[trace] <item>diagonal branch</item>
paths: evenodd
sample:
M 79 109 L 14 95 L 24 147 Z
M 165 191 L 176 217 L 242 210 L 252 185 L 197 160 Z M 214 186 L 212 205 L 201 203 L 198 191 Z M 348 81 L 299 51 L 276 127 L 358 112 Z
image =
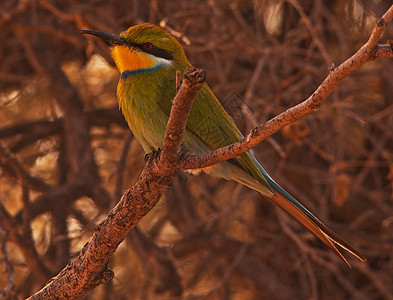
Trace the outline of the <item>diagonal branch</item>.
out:
M 173 101 L 173 107 L 168 122 L 162 152 L 159 157 L 155 155 L 149 159 L 136 184 L 129 190 L 125 192 L 122 198 L 103 221 L 99 224 L 89 242 L 85 245 L 77 258 L 71 262 L 55 277 L 50 280 L 47 285 L 28 299 L 72 299 L 80 297 L 95 287 L 112 279 L 114 274 L 107 266 L 110 258 L 127 234 L 156 204 L 164 191 L 176 173 L 175 165 L 169 162 L 179 160 L 181 139 L 183 135 L 188 115 L 195 97 L 202 86 L 205 78 L 204 71 L 193 69 L 187 71 L 179 91 Z
M 377 23 L 367 43 L 360 48 L 353 56 L 349 58 L 338 67 L 332 67 L 330 73 L 317 89 L 310 97 L 299 104 L 283 112 L 277 116 L 263 124 L 261 124 L 252 130 L 245 138 L 238 142 L 218 149 L 203 155 L 189 155 L 183 160 L 178 163 L 178 169 L 195 169 L 207 167 L 235 157 L 251 149 L 265 139 L 285 126 L 320 108 L 330 94 L 342 80 L 368 62 L 380 57 L 393 57 L 393 47 L 391 43 L 385 44 L 377 44 L 378 41 L 387 25 L 393 18 L 393 4 Z
M 356 53 L 337 68 L 332 68 L 331 72 L 314 93 L 305 101 L 252 130 L 244 139 L 237 143 L 224 147 L 202 156 L 191 155 L 186 157 L 181 157 L 181 143 L 188 117 L 194 98 L 201 88 L 205 78 L 204 72 L 199 70 L 190 70 L 185 73 L 183 82 L 174 100 L 165 135 L 162 152 L 150 157 L 136 184 L 129 190 L 125 192 L 122 198 L 103 221 L 98 225 L 93 235 L 75 260 L 71 262 L 43 288 L 28 299 L 72 299 L 80 297 L 93 288 L 112 279 L 114 275 L 112 271 L 108 269 L 108 261 L 127 234 L 157 203 L 166 188 L 179 169 L 186 169 L 206 167 L 237 156 L 255 146 L 261 141 L 284 126 L 316 110 L 321 106 L 332 91 L 343 79 L 366 63 L 378 57 L 393 57 L 393 51 L 390 44 L 378 45 L 377 43 L 386 26 L 393 19 L 393 5 L 378 22 L 368 42 Z

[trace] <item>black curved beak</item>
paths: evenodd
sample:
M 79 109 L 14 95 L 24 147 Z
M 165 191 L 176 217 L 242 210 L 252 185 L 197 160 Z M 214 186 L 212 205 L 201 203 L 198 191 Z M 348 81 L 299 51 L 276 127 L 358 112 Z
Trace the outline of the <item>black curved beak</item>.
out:
M 126 42 L 123 37 L 113 34 L 105 32 L 92 30 L 80 30 L 80 33 L 85 34 L 93 35 L 98 37 L 109 43 L 113 45 L 124 45 L 127 43 Z

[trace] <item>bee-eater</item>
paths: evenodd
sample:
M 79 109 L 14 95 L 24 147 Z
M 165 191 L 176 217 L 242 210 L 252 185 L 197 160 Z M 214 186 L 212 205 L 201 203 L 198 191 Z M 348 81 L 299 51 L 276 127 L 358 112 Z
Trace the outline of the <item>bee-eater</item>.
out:
M 113 45 L 112 56 L 120 73 L 120 78 L 117 89 L 117 95 L 120 108 L 127 122 L 135 137 L 140 143 L 147 154 L 156 151 L 163 145 L 164 135 L 173 99 L 176 93 L 176 70 L 182 73 L 191 66 L 180 43 L 166 30 L 150 24 L 134 25 L 119 35 L 99 31 L 83 30 L 82 33 L 94 35 L 101 38 Z M 362 261 L 367 259 L 328 228 L 306 208 L 280 186 L 269 176 L 250 151 L 237 157 L 203 169 L 208 174 L 229 180 L 234 180 L 258 192 L 272 201 L 293 217 L 323 242 L 346 263 L 350 265 L 336 247 L 337 245 L 348 251 Z M 193 103 L 182 142 L 182 146 L 185 151 L 195 154 L 207 153 L 215 149 L 237 142 L 243 137 L 233 121 L 208 86 L 204 84 Z

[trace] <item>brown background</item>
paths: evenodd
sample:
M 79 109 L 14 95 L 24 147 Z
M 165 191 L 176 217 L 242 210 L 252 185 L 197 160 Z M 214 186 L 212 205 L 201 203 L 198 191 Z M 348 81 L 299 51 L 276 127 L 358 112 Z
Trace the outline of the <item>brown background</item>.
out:
M 192 64 L 206 70 L 208 83 L 244 133 L 254 126 L 308 97 L 325 77 L 333 63 L 337 65 L 350 56 L 366 41 L 375 23 L 391 3 L 387 1 L 357 0 L 312 1 L 292 0 L 275 6 L 276 1 L 228 1 L 224 0 L 170 1 L 66 1 L 45 0 L 31 1 L 2 0 L 0 6 L 0 158 L 1 244 L 7 241 L 0 254 L 0 290 L 10 283 L 15 286 L 5 297 L 26 297 L 41 287 L 76 255 L 91 234 L 94 227 L 120 198 L 121 194 L 136 181 L 144 163 L 141 147 L 132 136 L 117 108 L 115 93 L 118 75 L 110 59 L 110 50 L 103 42 L 80 35 L 78 29 L 93 29 L 118 33 L 136 23 L 149 22 L 165 26 L 181 41 Z M 115 254 L 110 267 L 116 272 L 113 282 L 92 291 L 84 299 L 319 299 L 393 299 L 393 195 L 393 110 L 392 59 L 380 59 L 355 72 L 338 87 L 320 110 L 283 129 L 255 149 L 256 156 L 277 181 L 369 259 L 365 265 L 350 258 L 353 269 L 349 268 L 309 233 L 258 194 L 238 184 L 208 177 L 180 174 L 168 189 L 165 197 L 128 237 Z M 382 40 L 393 38 L 393 26 L 389 25 Z

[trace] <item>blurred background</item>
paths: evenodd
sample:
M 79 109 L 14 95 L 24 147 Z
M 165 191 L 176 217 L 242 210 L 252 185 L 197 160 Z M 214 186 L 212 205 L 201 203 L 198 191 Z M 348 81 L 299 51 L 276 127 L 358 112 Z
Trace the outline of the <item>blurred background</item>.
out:
M 120 0 L 109 1 L 91 0 L 1 0 L 0 7 L 0 289 L 0 298 L 21 299 L 38 290 L 78 254 L 98 223 L 117 202 L 124 191 L 136 182 L 144 164 L 142 149 L 132 135 L 118 109 L 115 92 L 119 75 L 110 57 L 110 50 L 104 42 L 78 34 L 80 29 L 92 29 L 118 33 L 135 24 L 150 22 L 167 28 L 182 44 L 192 64 L 206 70 L 208 83 L 243 133 L 310 96 L 327 75 L 332 64 L 338 65 L 358 50 L 367 40 L 376 22 L 393 2 L 374 0 L 319 0 L 255 1 L 201 0 L 196 1 Z M 118 248 L 110 263 L 115 275 L 113 281 L 90 292 L 83 299 L 393 299 L 393 110 L 392 59 L 379 59 L 364 66 L 342 82 L 320 110 L 282 129 L 255 148 L 255 155 L 274 179 L 315 213 L 329 226 L 368 258 L 368 263 L 361 263 L 346 255 L 353 267 L 349 268 L 307 231 L 258 194 L 236 183 L 200 175 L 179 174 L 168 189 L 165 196 Z M 393 37 L 393 24 L 389 24 L 381 42 Z

